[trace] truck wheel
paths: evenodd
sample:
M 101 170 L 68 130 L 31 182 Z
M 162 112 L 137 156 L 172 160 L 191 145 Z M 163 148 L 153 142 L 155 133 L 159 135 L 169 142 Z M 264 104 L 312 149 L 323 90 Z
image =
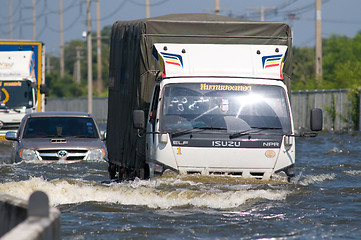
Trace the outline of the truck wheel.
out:
M 145 164 L 144 171 L 144 179 L 149 179 L 150 177 L 150 169 L 148 164 Z
M 110 179 L 112 180 L 116 178 L 116 165 L 114 164 L 109 163 L 109 165 L 108 170 Z

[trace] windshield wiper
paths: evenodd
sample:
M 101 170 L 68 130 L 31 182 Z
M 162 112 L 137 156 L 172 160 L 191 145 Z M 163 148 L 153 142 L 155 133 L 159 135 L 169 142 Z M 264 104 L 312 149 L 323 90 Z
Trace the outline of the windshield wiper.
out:
M 1 108 L 1 109 L 6 111 L 8 114 L 11 110 L 17 113 L 21 113 L 21 110 L 16 108 L 11 108 L 5 107 L 7 108 Z
M 229 136 L 230 139 L 232 139 L 243 135 L 250 134 L 258 133 L 264 130 L 282 130 L 282 128 L 280 127 L 251 127 L 251 128 L 246 130 L 234 133 Z M 252 131 L 252 130 L 256 130 L 257 131 Z
M 189 133 L 193 132 L 195 130 L 203 130 L 201 131 L 208 130 L 227 130 L 227 128 L 221 127 L 204 126 L 198 126 L 200 127 L 195 127 L 191 129 L 184 130 L 172 133 L 172 135 L 173 137 Z

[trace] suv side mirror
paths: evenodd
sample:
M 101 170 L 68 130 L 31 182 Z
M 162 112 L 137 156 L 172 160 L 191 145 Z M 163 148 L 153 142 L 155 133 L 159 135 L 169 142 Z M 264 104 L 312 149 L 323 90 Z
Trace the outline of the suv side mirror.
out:
M 134 128 L 139 129 L 144 129 L 145 125 L 145 121 L 144 112 L 143 110 L 134 110 L 133 113 L 133 124 Z
M 18 141 L 17 132 L 11 131 L 7 132 L 6 131 L 5 139 L 7 140 L 14 141 Z
M 107 135 L 107 131 L 105 130 L 106 131 L 101 131 L 101 138 L 104 142 L 106 139 Z
M 310 127 L 312 131 L 321 131 L 323 128 L 323 114 L 322 110 L 318 108 L 313 108 L 315 109 L 311 109 L 310 120 Z

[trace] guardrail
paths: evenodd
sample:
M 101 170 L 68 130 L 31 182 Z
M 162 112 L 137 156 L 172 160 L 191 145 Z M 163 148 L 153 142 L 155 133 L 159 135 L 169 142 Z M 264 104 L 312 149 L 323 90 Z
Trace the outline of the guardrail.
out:
M 28 202 L 24 200 L 2 193 L 0 193 L 0 240 L 56 240 L 60 239 L 60 211 L 55 208 L 49 208 L 49 202 L 48 197 L 44 192 L 36 191 L 30 197 Z

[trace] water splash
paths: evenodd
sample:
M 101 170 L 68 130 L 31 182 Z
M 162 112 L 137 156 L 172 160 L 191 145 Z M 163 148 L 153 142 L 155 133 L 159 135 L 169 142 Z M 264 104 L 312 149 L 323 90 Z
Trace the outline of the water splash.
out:
M 353 176 L 360 176 L 361 174 L 361 170 L 347 170 L 349 171 L 345 171 L 344 170 L 345 174 Z
M 247 184 L 241 184 L 229 186 L 229 184 L 207 184 L 190 180 L 183 180 L 178 178 L 171 180 L 171 178 L 150 180 L 138 180 L 130 182 L 104 184 L 88 181 L 72 179 L 57 179 L 49 181 L 42 178 L 35 177 L 25 181 L 13 182 L 0 184 L 0 191 L 20 198 L 27 199 L 33 191 L 40 190 L 47 193 L 52 206 L 85 202 L 102 202 L 119 204 L 123 205 L 144 206 L 151 208 L 169 209 L 169 208 L 189 206 L 206 208 L 223 209 L 235 208 L 251 200 L 264 200 L 277 201 L 285 199 L 290 192 L 284 188 L 271 189 L 264 186 L 260 189 L 260 186 L 252 187 Z
M 326 154 L 348 154 L 351 152 L 348 150 L 344 150 L 340 148 L 336 147 L 333 147 L 333 148 L 326 152 Z
M 314 175 L 307 175 L 302 179 L 298 182 L 299 184 L 304 186 L 308 186 L 315 183 L 320 183 L 329 180 L 334 180 L 336 178 L 336 174 L 332 173 L 328 174 L 324 174 Z

